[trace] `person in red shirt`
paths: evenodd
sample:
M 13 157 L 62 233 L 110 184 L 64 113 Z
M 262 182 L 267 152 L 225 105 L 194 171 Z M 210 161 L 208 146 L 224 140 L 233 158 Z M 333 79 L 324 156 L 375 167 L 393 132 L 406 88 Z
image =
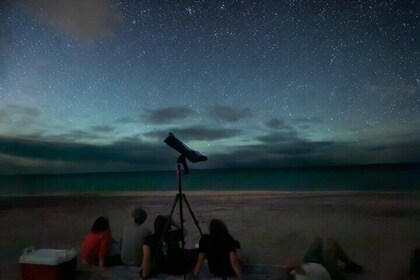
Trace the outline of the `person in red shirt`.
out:
M 119 255 L 117 256 L 109 256 L 110 249 L 111 243 L 112 238 L 109 224 L 109 220 L 105 217 L 101 216 L 96 219 L 90 231 L 86 237 L 82 245 L 81 252 L 81 256 L 84 263 L 88 265 L 99 265 L 99 270 L 103 270 L 105 266 L 115 265 L 115 259 L 119 259 Z

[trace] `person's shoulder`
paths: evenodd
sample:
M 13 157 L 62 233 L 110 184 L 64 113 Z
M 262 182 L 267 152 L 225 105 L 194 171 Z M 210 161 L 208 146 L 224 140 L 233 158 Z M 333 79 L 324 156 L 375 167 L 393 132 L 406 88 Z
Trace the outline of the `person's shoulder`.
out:
M 126 230 L 130 230 L 132 227 L 133 229 L 134 223 L 131 221 L 126 221 L 123 226 L 123 229 Z
M 183 231 L 180 229 L 175 229 L 171 230 L 168 230 L 165 234 L 165 236 L 179 236 L 183 234 Z
M 152 234 L 154 235 L 147 235 L 144 240 L 144 244 L 149 245 L 154 243 L 158 240 L 157 239 L 156 235 Z
M 89 232 L 88 235 L 93 236 L 98 236 L 111 235 L 111 234 L 110 230 L 103 230 L 101 231 L 95 231 L 97 232 L 91 231 Z
M 138 237 L 136 238 L 140 238 L 144 240 L 149 236 L 152 235 L 152 231 L 148 228 L 142 225 L 137 225 L 133 230 L 133 234 L 134 234 Z
M 145 242 L 148 241 L 149 242 L 153 240 L 154 240 L 154 235 L 149 235 L 145 237 Z
M 111 239 L 111 232 L 108 230 L 103 230 L 105 231 L 93 232 L 92 231 L 87 235 L 86 239 L 95 240 Z
M 93 232 L 88 232 L 86 236 L 85 237 L 84 241 L 85 243 L 90 241 L 96 238 Z
M 208 242 L 211 238 L 212 237 L 208 234 L 203 234 L 200 239 L 200 242 Z
M 146 234 L 151 235 L 152 233 L 151 229 L 150 229 L 147 227 L 143 225 L 137 225 L 138 230 Z
M 111 231 L 110 230 L 106 230 L 101 232 L 100 231 L 101 236 L 108 238 L 111 238 Z

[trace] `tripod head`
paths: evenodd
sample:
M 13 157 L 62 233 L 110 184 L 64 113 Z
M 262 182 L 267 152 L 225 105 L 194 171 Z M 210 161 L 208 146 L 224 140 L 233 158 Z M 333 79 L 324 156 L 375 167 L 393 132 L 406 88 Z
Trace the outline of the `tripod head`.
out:
M 186 161 L 185 155 L 182 155 L 182 154 L 178 157 L 177 162 L 178 164 L 182 164 L 184 172 L 184 175 L 188 175 L 189 173 L 189 169 L 187 164 Z

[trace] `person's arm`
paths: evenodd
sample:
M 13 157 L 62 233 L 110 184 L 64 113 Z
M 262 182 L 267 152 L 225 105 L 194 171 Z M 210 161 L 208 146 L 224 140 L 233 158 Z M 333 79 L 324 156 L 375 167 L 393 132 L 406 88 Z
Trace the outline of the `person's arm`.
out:
M 241 268 L 240 267 L 238 257 L 235 251 L 231 251 L 229 254 L 230 262 L 233 269 L 235 273 L 238 278 L 239 279 L 243 279 L 242 276 Z
M 100 256 L 99 261 L 99 271 L 103 271 L 105 266 L 104 265 L 104 257 L 102 256 Z
M 171 225 L 172 225 L 178 230 L 182 229 L 181 228 L 181 226 L 180 222 L 176 221 L 175 219 L 171 218 Z M 185 227 L 185 226 L 184 224 L 183 231 L 183 235 L 185 236 L 187 235 L 187 231 Z
M 104 263 L 105 257 L 109 252 L 111 240 L 111 235 L 109 231 L 105 233 L 101 241 L 101 243 L 99 253 L 99 270 L 102 271 L 105 267 L 105 261 Z
M 180 229 L 181 227 L 181 226 L 180 222 L 177 221 L 173 218 L 171 218 L 171 220 L 170 224 L 174 226 L 176 229 Z
M 291 257 L 287 260 L 287 264 L 288 268 L 292 270 L 291 274 L 293 274 L 296 280 L 307 280 L 309 279 L 307 274 L 305 270 L 303 268 L 303 264 L 301 259 L 295 256 L 293 257 Z
M 196 278 L 197 277 L 202 266 L 204 262 L 205 258 L 205 254 L 206 253 L 203 252 L 199 253 L 197 262 L 193 270 L 193 274 Z
M 306 275 L 295 273 L 295 280 L 310 280 L 310 278 L 305 274 Z
M 150 247 L 147 245 L 143 245 L 143 254 L 142 267 L 142 271 L 141 276 L 140 274 L 141 279 L 145 279 L 149 276 L 150 272 L 150 262 L 151 256 Z
M 295 273 L 301 275 L 307 275 L 306 271 L 305 271 L 301 265 L 300 265 L 296 267 L 295 268 Z

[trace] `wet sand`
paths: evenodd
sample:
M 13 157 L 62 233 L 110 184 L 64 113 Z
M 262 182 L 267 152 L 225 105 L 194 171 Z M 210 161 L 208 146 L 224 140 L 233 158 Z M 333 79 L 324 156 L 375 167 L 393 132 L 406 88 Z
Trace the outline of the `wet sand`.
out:
M 308 192 L 291 193 L 279 192 L 193 192 L 185 193 L 202 230 L 207 233 L 208 222 L 214 217 L 225 221 L 232 235 L 241 242 L 244 261 L 249 264 L 280 265 L 285 264 L 288 257 L 292 255 L 302 256 L 314 237 L 335 238 L 353 259 L 364 266 L 367 271 L 357 279 L 410 279 L 408 273 L 411 252 L 416 246 L 420 246 L 420 197 L 418 193 Z M 157 214 L 169 214 L 175 198 L 175 191 L 161 193 L 135 193 L 116 195 L 81 195 L 38 197 L 0 197 L 0 280 L 21 279 L 19 257 L 25 247 L 64 249 L 79 248 L 94 219 L 98 216 L 105 215 L 110 219 L 112 233 L 115 239 L 120 239 L 124 222 L 129 218 L 132 207 L 141 206 L 148 211 L 149 217 L 145 224 L 151 229 Z M 199 241 L 199 233 L 184 203 L 184 211 L 185 225 L 188 231 L 186 238 L 187 246 L 194 246 Z M 178 204 L 174 216 L 178 218 Z M 80 270 L 86 269 L 78 262 Z

